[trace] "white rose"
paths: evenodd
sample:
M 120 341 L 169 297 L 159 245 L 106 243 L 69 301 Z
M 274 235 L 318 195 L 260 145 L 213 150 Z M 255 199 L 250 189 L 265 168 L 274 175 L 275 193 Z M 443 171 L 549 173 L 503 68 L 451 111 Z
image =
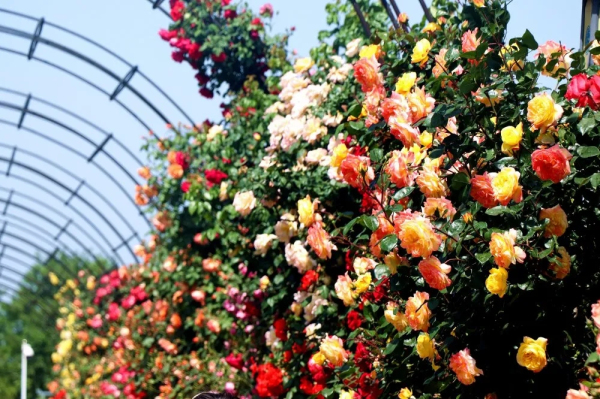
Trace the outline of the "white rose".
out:
M 245 192 L 240 192 L 236 193 L 233 201 L 233 205 L 236 211 L 245 217 L 245 216 L 249 215 L 252 210 L 256 207 L 256 199 L 252 191 L 247 191 Z
M 224 129 L 222 126 L 218 125 L 214 125 L 208 130 L 207 139 L 209 141 L 210 141 L 214 140 L 216 136 L 224 133 Z
M 304 247 L 300 241 L 296 241 L 293 245 L 288 243 L 285 248 L 285 257 L 287 262 L 292 266 L 296 267 L 301 274 L 303 274 L 307 271 L 311 269 L 315 266 L 315 261 L 311 259 L 308 252 Z
M 255 255 L 261 255 L 266 253 L 270 249 L 272 240 L 277 239 L 277 236 L 273 234 L 258 234 L 255 239 L 254 243 L 255 251 Z
M 359 38 L 353 40 L 346 45 L 346 51 L 345 53 L 346 57 L 353 57 L 358 54 L 358 53 L 360 46 L 361 39 Z
M 317 164 L 321 164 L 323 158 L 327 156 L 328 155 L 328 151 L 327 150 L 323 148 L 319 148 L 319 149 L 312 150 L 308 152 L 304 161 L 308 164 L 316 165 Z

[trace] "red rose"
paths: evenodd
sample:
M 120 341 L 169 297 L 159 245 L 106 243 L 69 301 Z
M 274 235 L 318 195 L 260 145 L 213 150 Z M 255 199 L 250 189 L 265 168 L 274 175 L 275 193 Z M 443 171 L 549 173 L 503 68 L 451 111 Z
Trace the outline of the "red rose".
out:
M 202 96 L 208 99 L 212 99 L 214 95 L 212 91 L 209 89 L 205 87 L 204 87 L 199 90 L 199 91 Z
M 189 191 L 191 184 L 189 181 L 182 181 L 181 184 L 181 188 L 182 192 L 187 193 Z
M 221 52 L 219 55 L 211 54 L 211 59 L 216 63 L 220 63 L 224 62 L 227 58 L 227 56 L 225 52 Z
M 163 29 L 160 29 L 158 33 L 162 40 L 169 41 L 177 36 L 177 31 L 171 31 Z
M 252 19 L 251 24 L 251 25 L 260 26 L 262 27 L 263 25 L 262 20 L 260 18 L 256 17 Z
M 181 1 L 177 1 L 172 5 L 170 14 L 173 20 L 176 21 L 180 20 L 183 16 L 183 13 L 185 9 L 185 4 Z
M 237 17 L 237 13 L 236 11 L 231 9 L 228 9 L 224 11 L 224 17 L 227 19 L 233 19 Z
M 134 295 L 130 295 L 126 297 L 121 301 L 121 306 L 125 309 L 129 309 L 135 305 L 136 301 L 136 297 Z
M 309 289 L 312 285 L 317 283 L 319 277 L 317 272 L 313 270 L 308 270 L 303 276 L 301 280 L 301 284 L 299 290 L 302 291 L 308 291 Z
M 216 169 L 211 169 L 209 170 L 203 171 L 207 181 L 207 185 L 209 188 L 216 184 L 219 184 L 224 180 L 228 178 L 228 176 L 226 173 Z
M 113 302 L 109 306 L 108 312 L 107 313 L 109 322 L 110 321 L 118 321 L 121 315 L 121 312 L 118 304 Z
M 306 352 L 306 344 L 304 343 L 300 344 L 294 343 L 292 347 L 292 349 L 293 353 L 298 354 L 302 354 Z
M 559 183 L 564 178 L 570 174 L 570 166 L 569 161 L 572 157 L 572 156 L 567 149 L 561 147 L 557 144 L 552 147 L 547 149 L 539 149 L 533 152 L 531 157 L 532 161 L 532 167 L 540 179 L 545 180 L 550 180 L 554 183 Z
M 491 178 L 486 171 L 483 175 L 478 175 L 474 176 L 471 180 L 471 188 L 470 193 L 471 197 L 482 205 L 486 208 L 491 208 L 499 204 L 494 195 L 494 191 L 491 182 Z
M 352 331 L 353 331 L 360 327 L 362 323 L 362 318 L 360 314 L 354 310 L 353 310 L 348 313 L 347 318 L 347 322 L 348 328 Z
M 354 359 L 355 364 L 364 372 L 369 372 L 372 366 L 372 362 L 370 359 L 370 353 L 362 342 L 358 342 L 356 349 Z
M 235 355 L 231 352 L 225 359 L 225 360 L 231 367 L 239 370 L 243 367 L 244 363 L 242 354 L 239 354 Z
M 288 340 L 287 331 L 287 324 L 285 320 L 286 319 L 281 318 L 279 319 L 278 319 L 274 322 L 273 326 L 275 330 L 275 334 L 278 339 L 284 342 Z
M 257 374 L 256 379 L 256 392 L 261 397 L 281 396 L 284 392 L 283 383 L 283 376 L 282 371 L 272 364 L 270 363 L 265 363 L 255 368 Z
M 195 77 L 200 85 L 204 85 L 209 82 L 209 77 L 201 73 L 197 73 L 195 76 Z
M 175 153 L 175 156 L 174 163 L 180 165 L 184 170 L 189 168 L 189 163 L 190 159 L 189 155 L 184 153 L 180 151 L 179 151 Z
M 188 46 L 187 50 L 189 57 L 193 60 L 197 60 L 201 58 L 202 57 L 202 53 L 200 50 L 200 45 L 196 43 L 192 43 Z
M 371 373 L 365 373 L 360 376 L 359 382 L 359 387 L 358 392 L 362 398 L 367 399 L 377 399 L 381 395 L 383 391 L 379 387 L 379 381 L 371 377 Z
M 319 393 L 324 389 L 325 389 L 325 384 L 317 382 L 313 383 L 314 382 L 311 382 L 309 378 L 305 376 L 304 375 L 301 379 L 299 388 L 303 392 L 308 395 L 315 395 Z
M 567 87 L 567 91 L 564 98 L 571 100 L 577 100 L 577 106 L 582 107 L 589 106 L 591 109 L 596 110 L 600 101 L 600 77 L 594 76 L 589 79 L 585 73 L 580 73 L 580 74 L 573 76 Z
M 291 361 L 293 355 L 292 351 L 288 350 L 284 352 L 283 357 L 284 362 L 287 363 Z
M 171 54 L 172 59 L 176 62 L 181 63 L 184 59 L 184 54 L 180 51 L 173 51 Z

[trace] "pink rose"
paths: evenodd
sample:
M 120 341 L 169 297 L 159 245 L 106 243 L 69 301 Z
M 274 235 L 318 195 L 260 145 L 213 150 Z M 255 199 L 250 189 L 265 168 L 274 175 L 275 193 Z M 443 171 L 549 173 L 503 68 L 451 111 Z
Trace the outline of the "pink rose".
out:
M 453 355 L 450 359 L 450 367 L 455 374 L 456 374 L 458 379 L 462 384 L 469 385 L 474 383 L 477 376 L 483 375 L 483 371 L 476 367 L 476 363 L 474 358 L 470 356 L 470 350 L 467 348 Z

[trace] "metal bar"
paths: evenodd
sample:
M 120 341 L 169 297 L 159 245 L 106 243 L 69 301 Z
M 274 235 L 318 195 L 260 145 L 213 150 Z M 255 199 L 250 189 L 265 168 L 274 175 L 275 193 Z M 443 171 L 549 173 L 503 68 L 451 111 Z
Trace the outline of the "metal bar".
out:
M 63 232 L 67 229 L 72 222 L 72 219 L 69 219 L 65 226 L 61 228 L 61 229 L 54 238 L 54 240 L 58 240 L 58 239 Z
M 364 32 L 366 37 L 370 38 L 371 36 L 371 31 L 369 26 L 359 6 L 356 2 L 356 0 L 350 0 L 351 3 L 361 23 Z
M 54 259 L 59 250 L 58 246 L 50 255 L 44 263 L 45 266 L 47 266 L 50 261 Z
M 25 118 L 26 114 L 27 113 L 31 98 L 31 94 L 28 94 L 26 99 L 25 104 L 22 110 L 19 121 L 17 125 L 17 128 L 20 129 L 22 125 Z
M 56 311 L 52 310 L 46 303 L 42 302 L 38 302 L 37 297 L 31 294 L 24 293 L 25 297 L 30 299 L 30 303 L 35 305 L 39 305 L 42 310 L 43 310 L 47 317 L 52 318 L 56 316 Z M 11 291 L 14 294 L 20 294 L 18 290 L 4 284 L 0 283 L 0 285 L 3 289 Z M 31 291 L 27 290 L 28 291 L 31 293 Z
M 5 175 L 8 176 L 10 175 L 10 171 L 14 162 L 14 159 L 17 151 L 17 147 L 16 145 L 13 149 L 9 163 L 6 170 Z
M 153 1 L 152 8 L 154 9 L 158 8 L 164 1 L 165 0 L 153 0 L 152 3 Z
M 9 205 L 11 205 L 12 197 L 14 193 L 14 191 L 15 190 L 11 189 L 7 200 L 5 202 L 5 206 L 3 210 L 3 215 L 6 215 L 6 213 L 8 209 Z
M 5 231 L 7 224 L 6 220 L 3 225 L 2 230 L 0 232 L 0 241 Z
M 30 254 L 29 251 L 26 251 L 18 247 L 3 242 L 2 245 L 4 245 L 8 248 L 32 259 L 36 262 L 40 262 L 38 258 Z M 61 261 L 58 261 L 58 263 L 66 274 L 60 275 L 64 278 L 67 277 L 72 274 L 71 273 Z M 40 250 L 40 251 L 46 253 L 44 254 L 48 254 L 50 253 L 41 249 Z M 8 259 L 8 255 L 4 257 Z M 76 272 L 75 274 L 72 275 L 76 275 Z
M 385 9 L 395 29 L 399 29 L 401 27 L 400 26 L 396 17 L 387 0 L 381 0 L 381 2 Z
M 103 148 L 113 136 L 112 134 L 109 134 L 103 141 L 95 150 L 87 160 L 88 163 L 92 161 L 95 156 L 101 151 L 103 150 Z
M 419 2 L 424 12 L 425 16 L 429 23 L 430 22 L 434 22 L 435 20 L 428 6 L 426 5 L 425 0 L 419 0 Z
M 401 13 L 401 12 L 397 4 L 396 0 L 389 0 L 398 18 L 400 17 Z M 410 28 L 406 22 L 401 22 L 401 25 L 404 31 L 406 32 L 410 32 Z M 400 22 L 399 19 L 398 22 Z
M 44 23 L 44 18 L 40 18 L 37 25 L 33 35 L 28 53 L 28 59 L 30 60 L 33 56 L 35 50 L 37 46 L 39 39 L 41 36 L 42 31 Z
M 122 241 L 119 245 L 112 249 L 115 252 L 125 245 L 133 238 L 138 237 L 139 240 L 139 235 L 136 233 L 135 233 L 125 240 Z
M 133 66 L 132 68 L 127 74 L 118 84 L 116 88 L 109 98 L 111 102 L 113 100 L 114 100 L 119 93 L 126 87 L 128 87 L 129 82 L 133 77 L 139 68 L 137 66 Z
M 4 256 L 5 251 L 6 247 L 4 246 L 3 246 L 1 251 L 0 252 L 0 259 L 1 261 Z
M 71 191 L 71 195 L 70 196 L 64 203 L 64 205 L 69 205 L 70 201 L 75 197 L 80 197 L 78 194 L 78 192 L 83 185 L 85 184 L 85 180 L 81 180 L 81 181 L 75 190 Z

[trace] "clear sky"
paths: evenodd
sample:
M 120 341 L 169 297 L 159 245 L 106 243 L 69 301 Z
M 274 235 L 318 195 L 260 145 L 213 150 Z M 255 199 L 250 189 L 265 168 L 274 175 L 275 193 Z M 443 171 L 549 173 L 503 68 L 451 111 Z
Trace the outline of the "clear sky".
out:
M 6 217 L 1 214 L 11 189 L 39 200 L 40 204 L 19 195 L 12 196 L 18 203 L 54 220 L 59 227 L 74 219 L 61 239 L 68 246 L 81 250 L 76 240 L 98 252 L 94 239 L 108 253 L 133 231 L 143 236 L 148 227 L 123 192 L 98 168 L 83 158 L 29 132 L 9 126 L 18 122 L 21 113 L 0 105 L 0 231 L 3 221 L 10 221 L 1 242 L 21 248 L 25 253 L 7 247 L 1 263 L 19 271 L 26 270 L 20 261 L 31 264 L 29 255 L 54 251 L 53 238 L 60 230 L 57 226 L 19 207 L 11 206 Z M 47 20 L 89 37 L 110 49 L 138 68 L 172 97 L 196 121 L 219 117 L 219 99 L 205 100 L 199 96 L 191 67 L 171 62 L 169 46 L 157 36 L 157 31 L 168 26 L 168 18 L 152 8 L 148 0 L 2 0 L 0 7 Z M 138 150 L 147 129 L 115 102 L 109 102 L 107 96 L 69 75 L 43 64 L 0 50 L 0 104 L 22 106 L 26 98 L 1 90 L 6 89 L 27 93 L 75 112 L 113 135 L 143 160 L 143 154 Z M 509 7 L 512 14 L 508 37 L 521 35 L 528 28 L 540 43 L 549 40 L 560 41 L 568 47 L 579 47 L 581 4 L 580 0 L 514 0 Z M 325 0 L 270 0 L 277 13 L 273 27 L 278 33 L 292 26 L 296 28 L 290 46 L 304 56 L 315 43 L 318 31 L 325 28 Z M 88 64 L 40 43 L 34 55 L 73 70 L 108 92 L 115 90 L 118 82 Z M 131 68 L 80 40 L 47 26 L 43 30 L 43 37 L 57 41 L 103 63 L 118 76 L 125 76 Z M 60 127 L 39 117 L 28 115 L 22 125 L 69 145 L 87 157 L 95 151 L 93 145 Z M 89 223 L 64 203 L 70 194 L 58 185 L 43 178 L 42 172 L 57 177 L 67 188 L 76 189 L 80 181 L 57 169 L 20 151 L 27 150 L 51 160 L 86 181 L 79 192 L 98 212 L 112 221 L 114 230 L 89 206 L 77 198 L 69 204 L 89 218 Z M 103 134 L 78 120 L 46 105 L 32 100 L 30 109 L 55 119 L 87 136 L 97 145 L 105 139 Z M 125 90 L 117 97 L 159 135 L 165 132 L 164 123 L 137 97 Z M 130 83 L 160 109 L 173 122 L 184 121 L 184 117 L 138 75 Z M 130 196 L 134 193 L 133 183 L 106 155 L 100 154 L 94 160 L 124 186 Z M 36 22 L 0 13 L 0 26 L 27 32 L 35 31 Z M 0 47 L 25 52 L 29 50 L 29 41 L 0 32 Z M 133 175 L 137 167 L 133 159 L 112 141 L 105 147 Z M 4 173 L 14 145 L 19 148 L 15 159 L 39 170 L 34 172 L 15 165 L 10 173 L 20 178 L 6 177 Z M 400 8 L 414 20 L 423 16 L 417 0 L 399 0 Z M 126 263 L 133 260 L 124 247 L 117 251 Z M 41 247 L 41 251 L 13 236 L 21 236 Z M 264 0 L 249 0 L 250 7 L 257 10 Z M 120 220 L 114 209 L 122 213 L 131 226 Z M 90 190 L 89 186 L 94 186 L 106 201 Z M 52 213 L 44 204 L 56 208 L 61 214 Z M 5 276 L 18 279 L 17 275 L 4 271 Z

